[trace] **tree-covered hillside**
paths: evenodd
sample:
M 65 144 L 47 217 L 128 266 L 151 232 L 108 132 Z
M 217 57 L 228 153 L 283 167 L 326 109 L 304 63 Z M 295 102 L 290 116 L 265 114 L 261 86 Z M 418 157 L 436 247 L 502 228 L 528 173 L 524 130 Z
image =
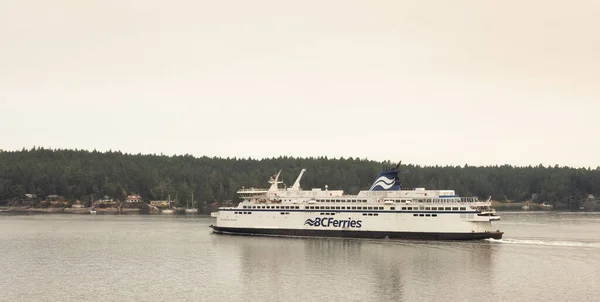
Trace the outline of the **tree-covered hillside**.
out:
M 90 193 L 99 196 L 107 195 L 122 199 L 128 194 L 139 193 L 145 200 L 166 199 L 169 194 L 184 204 L 193 191 L 195 200 L 211 202 L 237 199 L 235 192 L 242 187 L 268 187 L 268 178 L 281 169 L 283 181 L 290 186 L 302 168 L 308 169 L 301 182 L 302 188 L 323 188 L 326 184 L 331 189 L 342 189 L 351 194 L 368 188 L 382 167 L 396 165 L 388 161 L 383 163 L 362 159 L 295 158 L 283 157 L 261 160 L 234 158 L 218 158 L 182 156 L 142 155 L 124 154 L 120 152 L 103 152 L 75 150 L 53 150 L 41 148 L 34 148 L 30 150 L 12 151 L 0 151 L 0 200 L 6 200 L 27 193 L 36 194 L 41 197 L 51 194 L 61 195 L 69 199 L 89 200 Z M 530 199 L 533 194 L 538 194 L 538 202 L 561 203 L 571 208 L 578 208 L 581 200 L 591 194 L 600 195 L 600 169 L 578 169 L 566 167 L 545 167 L 540 165 L 527 167 L 499 166 L 474 167 L 470 166 L 424 166 L 402 164 L 400 177 L 403 187 L 424 187 L 430 189 L 454 189 L 459 195 L 473 195 L 485 198 L 490 195 L 496 200 L 512 200 L 519 201 Z

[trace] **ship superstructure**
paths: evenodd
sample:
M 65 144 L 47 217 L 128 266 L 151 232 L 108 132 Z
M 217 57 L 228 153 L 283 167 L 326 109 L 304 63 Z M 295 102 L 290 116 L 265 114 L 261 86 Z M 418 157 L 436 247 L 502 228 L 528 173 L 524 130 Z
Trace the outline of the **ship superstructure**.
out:
M 304 190 L 300 187 L 300 181 L 306 170 L 303 168 L 292 187 L 279 188 L 281 170 L 268 181 L 271 185 L 268 189 L 244 188 L 237 192 L 242 200 L 236 207 L 223 207 L 210 215 L 216 218 L 216 224 L 210 226 L 218 233 L 268 235 L 374 238 L 443 240 L 461 240 L 495 238 L 501 240 L 503 233 L 492 228 L 492 221 L 500 219 L 492 208 L 490 198 L 482 202 L 476 197 L 465 197 L 457 196 L 454 190 L 428 190 L 424 188 L 402 189 L 398 177 L 398 167 L 384 169 L 377 177 L 369 189 L 360 191 L 357 195 L 346 195 L 343 190 L 316 189 Z

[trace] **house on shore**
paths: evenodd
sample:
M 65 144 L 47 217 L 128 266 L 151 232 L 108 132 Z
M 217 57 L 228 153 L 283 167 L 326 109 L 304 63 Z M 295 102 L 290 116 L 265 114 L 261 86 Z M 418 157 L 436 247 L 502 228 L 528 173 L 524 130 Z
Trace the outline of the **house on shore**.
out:
M 140 195 L 136 194 L 131 194 L 133 195 L 128 195 L 125 201 L 128 203 L 141 202 L 143 202 L 142 197 Z
M 164 206 L 169 206 L 169 201 L 167 200 L 151 200 L 150 203 L 150 205 L 157 206 L 157 207 Z
M 68 203 L 64 198 L 63 196 L 55 195 L 48 195 L 44 201 L 43 203 L 48 204 L 48 202 L 51 206 L 56 207 L 63 207 L 68 205 Z
M 76 200 L 71 206 L 73 208 L 83 208 L 85 207 L 81 202 L 80 200 Z

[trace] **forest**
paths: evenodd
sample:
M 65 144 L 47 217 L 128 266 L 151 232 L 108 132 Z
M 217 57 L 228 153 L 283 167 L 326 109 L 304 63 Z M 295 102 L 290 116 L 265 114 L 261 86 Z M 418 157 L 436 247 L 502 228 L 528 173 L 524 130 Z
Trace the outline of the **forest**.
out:
M 367 189 L 384 166 L 395 166 L 398 162 L 380 162 L 357 158 L 336 158 L 320 157 L 298 158 L 284 156 L 269 159 L 196 157 L 187 154 L 174 156 L 142 154 L 129 154 L 116 151 L 101 152 L 97 151 L 34 148 L 17 151 L 0 151 L 0 202 L 28 194 L 35 194 L 41 198 L 50 195 L 60 195 L 69 200 L 89 200 L 90 196 L 108 196 L 122 200 L 129 194 L 140 194 L 144 200 L 165 200 L 168 196 L 184 204 L 193 192 L 195 201 L 215 202 L 238 201 L 236 191 L 243 187 L 268 187 L 269 177 L 282 170 L 281 177 L 285 184 L 291 186 L 301 169 L 306 169 L 301 185 L 304 189 L 317 188 L 342 189 L 350 195 Z M 477 196 L 483 200 L 489 196 L 498 201 L 524 201 L 535 197 L 537 203 L 543 202 L 573 209 L 577 208 L 591 195 L 600 196 L 600 168 L 579 168 L 539 165 L 523 167 L 506 165 L 484 166 L 424 166 L 402 163 L 399 169 L 402 188 L 452 189 L 462 196 Z

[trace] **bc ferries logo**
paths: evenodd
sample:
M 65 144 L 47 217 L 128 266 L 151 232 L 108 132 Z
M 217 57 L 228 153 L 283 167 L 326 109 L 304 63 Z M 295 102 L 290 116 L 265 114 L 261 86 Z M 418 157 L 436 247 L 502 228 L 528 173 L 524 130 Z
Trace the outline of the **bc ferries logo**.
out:
M 358 228 L 362 228 L 362 220 L 354 220 L 350 218 L 346 220 L 339 220 L 332 217 L 322 218 L 318 217 L 314 219 L 306 219 L 304 225 L 308 225 L 312 227 L 338 227 L 345 228 L 343 227 Z
M 370 189 L 371 190 L 372 190 L 378 186 L 386 190 L 390 189 L 395 183 L 395 179 L 393 178 L 391 179 L 385 176 L 379 176 L 381 177 L 377 178 Z

